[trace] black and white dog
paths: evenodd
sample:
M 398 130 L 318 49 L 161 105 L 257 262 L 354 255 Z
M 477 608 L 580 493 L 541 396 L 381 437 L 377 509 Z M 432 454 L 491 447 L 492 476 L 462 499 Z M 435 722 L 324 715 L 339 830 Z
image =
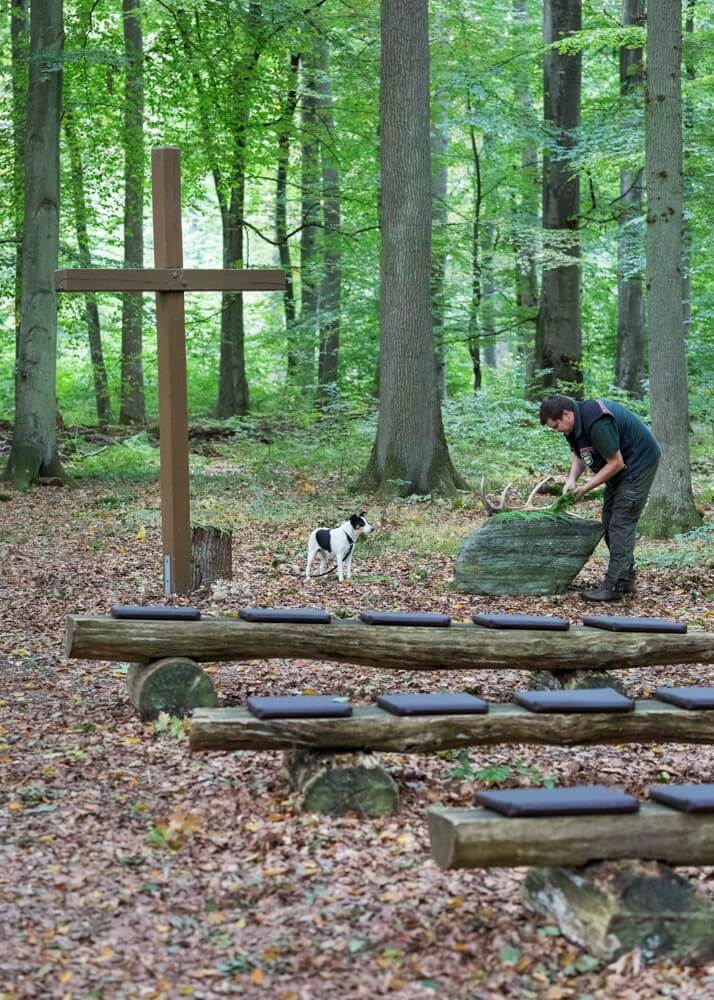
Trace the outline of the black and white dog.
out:
M 329 556 L 333 556 L 336 561 L 338 580 L 343 581 L 344 577 L 351 580 L 352 556 L 355 542 L 360 535 L 370 533 L 373 529 L 365 517 L 365 511 L 352 516 L 337 527 L 332 529 L 322 527 L 314 530 L 309 536 L 305 577 L 310 579 L 310 570 L 315 557 L 319 554 L 322 573 L 326 572 Z

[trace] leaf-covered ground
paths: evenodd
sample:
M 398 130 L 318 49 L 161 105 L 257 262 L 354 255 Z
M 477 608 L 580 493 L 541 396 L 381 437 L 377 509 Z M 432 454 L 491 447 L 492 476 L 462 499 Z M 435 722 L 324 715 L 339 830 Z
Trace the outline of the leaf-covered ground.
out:
M 172 719 L 142 724 L 130 709 L 123 665 L 73 661 L 63 657 L 64 618 L 67 613 L 105 614 L 113 603 L 162 602 L 156 485 L 84 483 L 72 489 L 43 488 L 23 496 L 11 491 L 0 505 L 0 774 L 0 997 L 209 998 L 233 995 L 289 1000 L 347 997 L 543 998 L 714 997 L 714 967 L 640 967 L 635 954 L 608 968 L 565 940 L 546 920 L 525 910 L 519 898 L 523 869 L 443 873 L 429 859 L 425 812 L 429 804 L 469 805 L 476 783 L 472 773 L 488 769 L 507 786 L 551 778 L 564 784 L 602 781 L 638 794 L 656 779 L 714 781 L 714 748 L 673 746 L 568 749 L 511 746 L 450 755 L 384 755 L 401 788 L 401 814 L 388 820 L 331 819 L 298 813 L 283 778 L 278 753 L 190 755 L 183 725 Z M 244 486 L 221 493 L 234 525 L 234 581 L 190 600 L 209 613 L 234 612 L 245 604 L 320 606 L 337 612 L 395 608 L 444 611 L 465 622 L 473 610 L 551 612 L 578 621 L 587 608 L 576 593 L 549 599 L 471 599 L 450 590 L 454 550 L 482 515 L 441 502 L 371 504 L 376 536 L 357 545 L 353 586 L 341 586 L 333 576 L 307 583 L 301 577 L 306 534 L 323 518 L 334 524 L 353 511 L 348 500 L 331 501 L 332 485 L 296 476 L 292 495 L 280 493 L 281 517 L 270 517 L 271 497 L 247 505 Z M 301 660 L 216 664 L 210 667 L 223 704 L 236 705 L 253 693 L 335 692 L 363 702 L 382 690 L 469 689 L 503 701 L 525 680 L 519 673 L 407 674 Z M 627 602 L 628 613 L 672 616 L 712 629 L 712 571 L 690 559 L 644 569 L 639 594 Z M 708 683 L 711 671 L 697 665 L 624 672 L 632 694 L 648 693 L 656 683 Z M 602 570 L 600 553 L 577 583 L 596 583 Z M 691 870 L 705 892 L 714 894 L 710 871 Z

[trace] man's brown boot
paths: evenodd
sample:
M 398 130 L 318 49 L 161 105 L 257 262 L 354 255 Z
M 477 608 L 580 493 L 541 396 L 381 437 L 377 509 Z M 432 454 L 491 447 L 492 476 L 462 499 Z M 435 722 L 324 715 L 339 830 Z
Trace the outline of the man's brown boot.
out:
M 618 601 L 622 600 L 624 596 L 623 591 L 619 590 L 612 590 L 603 585 L 600 589 L 589 591 L 584 591 L 582 594 L 583 599 L 593 602 L 599 602 Z

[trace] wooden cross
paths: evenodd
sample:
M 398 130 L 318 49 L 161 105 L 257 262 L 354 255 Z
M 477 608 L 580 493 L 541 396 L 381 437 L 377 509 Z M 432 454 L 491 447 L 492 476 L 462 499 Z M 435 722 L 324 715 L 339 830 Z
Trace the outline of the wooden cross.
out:
M 180 153 L 177 147 L 161 147 L 152 149 L 152 193 L 155 267 L 151 269 L 76 269 L 55 271 L 56 291 L 81 293 L 107 291 L 140 293 L 154 290 L 156 294 L 160 451 L 160 465 L 164 590 L 167 595 L 188 593 L 191 588 L 191 539 L 188 448 L 188 418 L 185 341 L 184 292 L 200 291 L 240 292 L 281 290 L 285 288 L 285 272 L 278 269 L 217 269 L 183 270 L 180 180 Z

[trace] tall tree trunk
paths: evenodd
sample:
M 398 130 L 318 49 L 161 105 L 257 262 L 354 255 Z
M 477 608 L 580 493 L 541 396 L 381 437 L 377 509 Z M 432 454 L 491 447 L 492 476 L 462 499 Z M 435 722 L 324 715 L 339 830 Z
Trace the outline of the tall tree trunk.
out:
M 217 407 L 217 417 L 225 418 L 238 414 L 246 414 L 249 409 L 249 393 L 245 367 L 243 293 L 222 293 L 219 391 Z M 222 211 L 223 268 L 243 268 L 243 225 L 245 210 L 245 166 L 242 154 L 236 163 L 233 172 L 233 184 L 228 205 Z
M 302 132 L 301 155 L 301 213 L 302 221 L 300 251 L 300 288 L 301 310 L 299 329 L 298 372 L 298 384 L 304 388 L 312 387 L 315 376 L 315 352 L 317 341 L 319 298 L 319 277 L 317 229 L 320 211 L 318 122 L 317 65 L 316 52 L 311 49 L 302 56 L 302 83 L 301 118 Z
M 141 19 L 141 0 L 122 0 L 124 47 L 126 63 L 123 133 L 122 137 L 124 150 L 124 267 L 143 267 L 144 140 L 144 108 L 143 37 Z M 122 341 L 120 406 L 119 421 L 123 424 L 143 424 L 145 420 L 145 404 L 142 353 L 143 296 L 125 293 L 122 297 Z
M 496 292 L 494 268 L 494 253 L 495 231 L 493 224 L 489 222 L 481 225 L 482 295 L 481 309 L 482 317 L 482 333 L 484 340 L 484 362 L 489 368 L 494 368 L 497 362 L 496 341 Z
M 683 114 L 684 136 L 684 160 L 685 164 L 684 177 L 683 201 L 683 299 L 685 337 L 689 332 L 692 311 L 691 306 L 692 293 L 691 270 L 691 251 L 692 231 L 687 210 L 687 198 L 691 188 L 691 180 L 689 172 L 686 168 L 688 153 L 687 131 L 693 129 L 693 112 L 691 99 L 685 101 Z M 694 32 L 694 19 L 696 0 L 687 0 L 686 5 L 685 28 L 686 33 L 691 36 Z M 695 69 L 693 58 L 688 58 L 685 63 L 685 71 L 687 80 L 691 82 L 695 79 Z
M 583 379 L 581 364 L 581 331 L 579 217 L 579 178 L 568 156 L 575 144 L 575 130 L 580 126 L 581 56 L 561 54 L 558 49 L 547 47 L 544 57 L 544 119 L 555 148 L 545 152 L 543 159 L 543 219 L 545 248 L 560 258 L 564 256 L 573 259 L 572 264 L 557 260 L 553 266 L 544 261 L 536 342 L 535 361 L 542 387 L 555 387 L 564 382 L 576 396 Z M 544 0 L 544 43 L 548 46 L 581 29 L 581 0 Z
M 653 433 L 662 447 L 662 459 L 643 520 L 643 529 L 651 534 L 668 537 L 687 530 L 701 521 L 693 502 L 689 453 L 687 365 L 682 294 L 682 106 L 681 102 L 682 0 L 649 0 L 647 18 L 647 66 L 645 90 L 645 125 L 648 208 L 647 219 L 647 272 L 650 396 Z
M 60 177 L 59 164 L 59 139 L 62 93 L 62 70 L 64 41 L 62 0 L 44 0 L 32 4 L 30 26 L 30 58 L 26 122 L 24 215 L 22 257 L 23 286 L 15 386 L 15 420 L 13 441 L 6 474 L 18 487 L 24 488 L 44 476 L 63 476 L 56 443 L 56 372 L 57 304 L 54 279 L 58 258 L 59 200 Z
M 538 147 L 532 140 L 526 138 L 521 149 L 520 159 L 522 176 L 522 192 L 518 213 L 520 231 L 517 236 L 515 261 L 516 297 L 519 321 L 523 324 L 521 337 L 518 342 L 523 361 L 524 387 L 526 396 L 535 394 L 536 387 L 533 382 L 535 366 L 535 346 L 539 299 L 536 238 L 535 231 L 539 224 L 538 199 L 539 172 L 538 167 Z M 534 117 L 533 99 L 530 90 L 528 69 L 524 67 L 516 75 L 515 96 L 525 115 Z M 515 29 L 522 38 L 528 28 L 528 0 L 513 0 L 513 16 Z
M 17 356 L 21 321 L 22 281 L 22 248 L 24 193 L 24 154 L 25 120 L 28 80 L 28 35 L 29 23 L 28 0 L 11 0 L 10 12 L 12 78 L 13 172 L 13 199 L 14 233 L 16 242 L 14 299 L 15 347 Z
M 364 485 L 381 493 L 424 494 L 435 491 L 451 492 L 462 483 L 451 462 L 445 438 L 439 404 L 431 322 L 431 179 L 430 156 L 428 0 L 405 4 L 398 0 L 382 0 L 381 88 L 380 93 L 382 233 L 380 323 L 380 401 L 377 434 L 364 479 Z
M 276 240 L 279 250 L 280 265 L 286 275 L 286 286 L 283 296 L 286 336 L 287 354 L 286 377 L 289 382 L 295 378 L 297 362 L 297 347 L 295 340 L 296 307 L 290 248 L 287 233 L 287 184 L 290 154 L 290 143 L 297 101 L 297 77 L 300 59 L 299 54 L 290 54 L 290 79 L 278 135 L 278 154 L 276 188 L 275 216 Z
M 318 401 L 321 405 L 336 401 L 338 389 L 341 297 L 341 270 L 342 264 L 340 244 L 341 204 L 340 181 L 338 162 L 335 152 L 336 137 L 334 127 L 333 103 L 328 42 L 323 38 L 320 43 L 319 54 L 319 116 L 321 121 L 320 146 L 322 173 L 322 193 L 324 220 L 324 270 L 319 296 L 319 351 L 318 374 Z
M 474 127 L 470 124 L 469 131 L 474 171 L 473 178 L 473 211 L 471 233 L 471 292 L 469 304 L 469 312 L 467 342 L 472 364 L 474 393 L 479 393 L 482 383 L 480 312 L 482 293 L 482 280 L 480 256 L 481 233 L 480 235 L 483 189 L 481 171 L 481 159 Z M 471 108 L 470 97 L 467 95 L 467 106 L 470 114 Z
M 77 238 L 79 267 L 89 269 L 92 265 L 87 220 L 87 211 L 83 165 L 79 140 L 75 128 L 74 117 L 68 108 L 64 110 L 63 123 L 70 157 L 73 206 Z M 97 416 L 100 423 L 106 424 L 111 421 L 111 406 L 106 368 L 103 353 L 99 315 L 96 295 L 88 292 L 85 296 L 85 313 L 93 376 Z
M 644 349 L 644 311 L 642 274 L 638 263 L 644 237 L 643 227 L 639 220 L 642 213 L 643 171 L 640 167 L 622 170 L 620 178 L 620 198 L 621 212 L 618 222 L 618 313 L 615 370 L 615 385 L 638 398 L 643 394 L 642 384 L 645 374 Z M 621 47 L 619 54 L 620 92 L 624 102 L 639 97 L 644 80 L 642 47 L 631 48 Z M 645 24 L 645 0 L 622 0 L 622 25 Z M 635 127 L 630 117 L 629 128 Z
M 431 270 L 432 326 L 437 372 L 437 383 L 440 402 L 446 398 L 445 292 L 445 285 L 448 238 L 448 165 L 450 88 L 443 84 L 438 87 L 434 96 L 431 135 L 432 167 L 432 266 Z M 448 52 L 449 40 L 448 30 L 444 22 L 444 11 L 440 10 L 436 13 L 437 21 L 433 31 L 432 47 L 441 51 L 445 56 Z

